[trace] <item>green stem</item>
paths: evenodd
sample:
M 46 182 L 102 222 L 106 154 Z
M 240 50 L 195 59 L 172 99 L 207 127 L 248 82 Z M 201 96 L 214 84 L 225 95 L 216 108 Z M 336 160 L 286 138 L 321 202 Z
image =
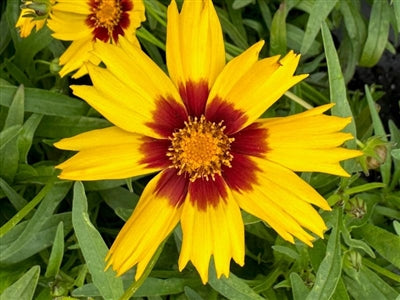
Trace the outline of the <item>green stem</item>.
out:
M 50 65 L 51 63 L 47 61 L 38 59 L 39 60 L 35 60 L 35 63 L 41 63 L 46 65 Z
M 365 258 L 364 257 L 362 261 L 364 265 L 377 272 L 397 282 L 400 282 L 400 276 L 394 273 L 393 273 L 386 269 L 376 264 Z
M 358 139 L 354 139 L 356 140 L 356 144 L 362 149 L 365 147 L 364 143 L 363 143 Z
M 16 225 L 28 214 L 29 214 L 34 207 L 39 204 L 42 199 L 46 196 L 49 191 L 53 186 L 56 179 L 55 177 L 50 179 L 39 193 L 28 203 L 18 212 L 6 223 L 0 228 L 0 238 L 3 236 Z
M 143 274 L 139 279 L 139 280 L 133 282 L 124 293 L 119 300 L 129 300 L 140 287 L 149 275 L 150 274 L 160 255 L 162 251 L 165 242 L 163 242 L 159 247 L 153 256 L 151 260 L 145 270 Z
M 314 107 L 308 103 L 293 93 L 289 91 L 287 91 L 286 93 L 285 91 L 285 96 L 286 96 L 298 104 L 307 109 L 311 109 Z

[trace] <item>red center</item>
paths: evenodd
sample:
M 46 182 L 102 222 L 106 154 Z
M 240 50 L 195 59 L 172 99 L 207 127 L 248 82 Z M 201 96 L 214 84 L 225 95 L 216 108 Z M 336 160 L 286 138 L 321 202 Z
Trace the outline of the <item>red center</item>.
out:
M 133 4 L 131 0 L 89 0 L 88 3 L 92 12 L 86 19 L 86 24 L 94 30 L 92 32 L 94 40 L 98 39 L 104 42 L 114 41 L 117 44 L 119 35 L 124 36 L 124 29 L 128 28 L 130 21 L 128 12 L 133 9 Z

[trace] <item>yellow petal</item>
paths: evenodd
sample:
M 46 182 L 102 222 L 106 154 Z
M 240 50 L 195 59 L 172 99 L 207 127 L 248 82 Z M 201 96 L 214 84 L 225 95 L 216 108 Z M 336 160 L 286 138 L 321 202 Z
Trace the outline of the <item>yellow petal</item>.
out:
M 107 65 L 107 69 L 113 74 L 124 84 L 128 86 L 137 93 L 142 95 L 146 102 L 152 102 L 161 97 L 167 98 L 171 97 L 177 101 L 180 101 L 180 96 L 171 81 L 163 71 L 143 52 L 125 39 L 119 38 L 120 48 L 114 45 L 103 43 L 95 43 L 95 54 Z M 141 106 L 141 101 L 137 105 Z
M 208 109 L 213 106 L 214 102 L 224 102 L 234 107 L 232 108 L 239 111 L 247 118 L 246 119 L 238 130 L 252 123 L 267 109 L 282 96 L 284 92 L 309 75 L 304 74 L 297 76 L 293 76 L 299 60 L 300 56 L 295 54 L 291 51 L 283 58 L 280 61 L 278 56 L 268 58 L 255 62 L 255 58 L 262 44 L 255 45 L 232 62 L 228 69 L 223 71 L 221 75 L 218 79 L 216 87 L 211 92 L 207 106 Z
M 138 265 L 136 272 L 135 279 L 138 280 L 142 275 L 149 261 L 161 243 L 170 233 L 178 223 L 183 206 L 170 205 L 176 200 L 164 196 L 160 196 L 158 184 L 162 176 L 162 172 L 148 183 L 132 215 L 119 233 L 106 258 L 109 267 L 110 265 L 120 275 L 124 273 L 134 266 Z
M 33 28 L 36 27 L 36 31 L 41 29 L 44 25 L 46 23 L 46 19 L 40 20 L 34 20 L 33 18 L 29 17 L 22 17 L 25 15 L 30 13 L 34 13 L 32 9 L 22 9 L 19 17 L 15 26 L 15 27 L 19 28 L 19 33 L 22 38 L 25 38 L 29 36 Z
M 313 237 L 302 228 L 305 228 L 322 237 L 326 227 L 322 219 L 310 204 L 314 204 L 326 210 L 330 210 L 328 203 L 310 186 L 291 171 L 272 162 L 262 159 L 253 157 L 252 159 L 257 165 L 259 169 L 256 173 L 256 179 L 249 191 L 234 191 L 233 195 L 238 202 L 241 208 L 265 221 L 283 238 L 288 241 L 294 243 L 293 236 L 311 246 Z
M 175 0 L 173 0 L 168 8 L 167 37 L 166 48 L 167 64 L 169 73 L 171 78 L 177 87 L 189 81 L 194 82 L 207 81 L 210 88 L 225 64 L 225 54 L 222 31 L 215 9 L 211 0 L 193 1 L 184 1 L 181 12 L 179 15 Z
M 211 255 L 213 255 L 218 279 L 222 275 L 229 276 L 229 268 L 231 257 L 240 265 L 244 264 L 244 227 L 239 207 L 228 191 L 228 195 L 226 199 L 220 198 L 215 205 L 209 205 L 204 209 L 200 209 L 190 198 L 190 193 L 185 201 L 182 213 L 181 222 L 183 234 L 183 239 L 181 251 L 179 259 L 179 267 L 181 271 L 189 261 L 190 260 L 197 269 L 204 284 L 208 281 L 208 269 Z M 211 180 L 208 184 L 214 184 Z
M 114 124 L 127 131 L 134 132 L 153 137 L 161 137 L 158 133 L 147 124 L 154 121 L 154 112 L 157 108 L 157 98 L 151 98 L 138 84 L 133 81 L 130 85 L 126 84 L 107 69 L 98 67 L 88 64 L 87 67 L 94 86 L 70 86 L 75 95 L 79 96 Z M 173 98 L 168 100 L 174 102 Z
M 52 9 L 53 13 L 64 12 L 68 12 L 74 14 L 88 15 L 92 13 L 90 10 L 89 2 L 87 1 L 66 0 L 57 0 L 56 4 L 54 5 L 53 5 Z
M 267 131 L 266 145 L 268 149 L 266 155 L 267 159 L 275 162 L 295 171 L 299 171 L 310 172 L 314 171 L 343 176 L 349 176 L 339 164 L 340 161 L 356 157 L 361 155 L 360 151 L 346 149 L 338 147 L 345 142 L 353 138 L 351 134 L 338 132 L 350 123 L 351 118 L 344 118 L 333 116 L 322 115 L 323 110 L 332 106 L 328 105 L 291 116 L 280 118 L 263 119 L 259 121 Z
M 72 42 L 65 52 L 61 55 L 59 63 L 63 66 L 59 73 L 61 77 L 62 77 L 75 70 L 82 67 L 84 62 L 88 61 L 93 56 L 90 52 L 93 48 L 93 42 L 90 36 L 88 36 L 85 38 L 79 39 Z
M 92 34 L 91 33 L 92 29 L 85 24 L 87 16 L 85 15 L 61 11 L 54 11 L 51 13 L 51 17 L 48 21 L 47 25 L 53 32 L 52 36 L 57 39 L 62 40 L 71 41 L 89 37 L 92 38 Z
M 161 170 L 164 166 L 157 166 L 153 165 L 150 167 L 144 162 L 149 154 L 146 149 L 150 148 L 145 145 L 147 141 L 143 136 L 124 131 L 116 127 L 111 127 L 83 133 L 74 137 L 64 139 L 54 144 L 57 148 L 69 150 L 80 150 L 74 156 L 56 167 L 62 171 L 59 177 L 63 179 L 78 180 L 122 179 L 151 173 Z

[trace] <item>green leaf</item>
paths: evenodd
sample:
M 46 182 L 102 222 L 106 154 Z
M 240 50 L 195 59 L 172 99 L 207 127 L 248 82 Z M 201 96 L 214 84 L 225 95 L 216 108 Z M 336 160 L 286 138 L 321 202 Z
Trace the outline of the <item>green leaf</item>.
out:
M 90 117 L 80 116 L 66 117 L 44 116 L 38 127 L 35 135 L 48 138 L 61 138 L 70 137 L 78 134 L 87 131 L 108 127 L 112 124 L 104 119 Z
M 368 34 L 362 53 L 360 61 L 360 66 L 368 67 L 372 67 L 378 62 L 381 57 L 386 45 L 388 38 L 389 32 L 389 28 L 390 12 L 388 2 L 379 0 L 374 0 L 369 20 Z
M 24 89 L 23 85 L 20 85 L 16 91 L 9 108 L 8 114 L 5 122 L 4 129 L 6 129 L 12 126 L 18 125 L 22 125 L 23 124 L 24 116 Z
M 340 6 L 340 11 L 343 16 L 343 20 L 346 28 L 347 33 L 353 46 L 353 50 L 358 58 L 361 56 L 362 46 L 366 38 L 366 27 L 362 17 L 361 12 L 356 6 L 355 2 L 351 0 L 345 0 L 339 2 Z
M 87 210 L 87 200 L 82 182 L 76 182 L 74 186 L 74 192 L 72 214 L 72 221 L 76 236 L 84 258 L 92 277 L 93 282 L 99 290 L 104 299 L 118 299 L 123 293 L 122 279 L 116 277 L 115 272 L 110 269 L 104 271 L 106 266 L 105 259 L 108 249 L 100 234 L 93 225 L 90 220 Z
M 290 274 L 290 280 L 292 288 L 293 299 L 296 300 L 301 300 L 306 299 L 307 295 L 308 297 L 309 292 L 308 288 L 305 285 L 303 281 L 300 276 L 296 273 L 294 273 L 294 272 Z
M 352 112 L 347 98 L 345 81 L 341 69 L 339 61 L 332 37 L 327 25 L 324 21 L 322 24 L 322 34 L 327 63 L 329 79 L 330 96 L 331 100 L 336 105 L 331 109 L 333 115 L 344 117 L 352 117 L 352 121 L 343 131 L 351 133 L 355 137 L 357 137 L 356 131 L 356 127 Z M 349 160 L 344 163 L 345 169 L 350 173 L 354 170 L 356 165 L 354 160 Z M 356 143 L 354 139 L 345 143 L 348 147 L 354 149 L 356 148 Z
M 391 287 L 375 273 L 364 266 L 363 265 L 358 273 L 354 270 L 347 270 L 346 273 L 349 276 L 344 276 L 345 284 L 346 282 L 347 289 L 353 298 L 361 300 L 368 299 L 387 299 L 389 300 L 394 299 L 398 296 L 398 292 Z
M 350 195 L 367 191 L 380 188 L 383 188 L 387 185 L 385 183 L 377 182 L 373 182 L 365 184 L 364 184 L 349 188 L 344 191 L 344 194 Z
M 19 158 L 18 147 L 18 138 L 16 135 L 12 140 L 7 139 L 6 142 L 1 148 L 0 155 L 1 153 L 0 160 L 0 177 L 1 177 L 8 182 L 11 183 L 13 182 L 18 169 Z M 9 128 L 15 128 L 14 127 Z
M 339 229 L 342 221 L 342 214 L 340 209 L 337 209 L 331 213 L 334 214 L 334 218 L 332 226 L 332 231 L 328 241 L 326 253 L 325 257 L 321 263 L 318 270 L 316 275 L 316 279 L 313 287 L 306 299 L 329 299 L 333 294 L 335 290 L 341 275 L 342 263 L 341 254 L 340 233 Z
M 400 32 L 400 1 L 396 0 L 394 0 L 392 1 L 393 7 L 394 12 L 397 25 L 398 30 L 399 28 L 399 34 Z
M 125 221 L 131 216 L 132 212 L 138 201 L 139 197 L 137 194 L 130 192 L 126 189 L 121 187 L 110 189 L 99 192 L 101 196 L 105 201 L 114 211 L 121 219 Z
M 33 299 L 33 297 L 39 277 L 40 273 L 40 266 L 33 266 L 29 271 L 25 273 L 22 277 L 13 284 L 3 291 L 0 297 L 1 300 L 10 300 L 14 299 L 23 300 L 29 300 Z
M 18 125 L 14 125 L 0 132 L 0 141 L 1 139 L 0 150 L 2 155 L 1 156 L 3 157 L 7 154 L 3 152 L 7 145 L 15 139 L 17 139 L 16 138 L 22 130 L 22 126 Z
M 211 287 L 225 297 L 231 300 L 259 300 L 264 299 L 257 294 L 243 281 L 239 278 L 234 275 L 235 274 L 230 273 L 229 277 L 221 276 L 221 278 L 217 279 L 214 266 L 214 262 L 212 260 L 210 263 L 209 278 L 209 283 Z
M 204 300 L 198 293 L 189 287 L 185 286 L 187 287 L 184 287 L 185 296 L 189 299 L 187 300 Z
M 53 186 L 54 184 L 54 180 L 50 180 L 47 184 L 35 197 L 20 210 L 18 211 L 16 215 L 0 228 L 0 238 L 3 236 L 23 219 L 27 214 L 31 212 L 34 207 L 42 200 Z
M 321 27 L 328 16 L 337 3 L 337 0 L 325 1 L 327 0 L 316 0 L 313 5 L 307 24 L 301 48 L 301 54 L 304 55 L 307 53 L 316 37 Z
M 394 159 L 399 160 L 400 160 L 400 149 L 394 149 L 391 151 L 391 155 Z
M 28 163 L 27 158 L 28 153 L 32 145 L 33 138 L 36 130 L 42 118 L 42 115 L 36 114 L 32 114 L 27 120 L 24 124 L 22 128 L 22 131 L 18 138 L 18 143 L 19 161 L 27 164 Z
M 28 202 L 19 194 L 9 185 L 1 178 L 0 179 L 0 187 L 4 193 L 5 195 L 14 207 L 18 211 L 22 209 Z
M 84 115 L 89 111 L 89 106 L 83 101 L 60 94 L 54 92 L 33 88 L 24 88 L 25 96 L 25 111 L 30 112 L 47 115 L 58 116 L 75 116 Z M 8 86 L 0 83 L 1 94 L 0 101 L 0 105 L 10 107 L 13 95 L 17 92 L 17 87 Z
M 224 32 L 230 37 L 235 45 L 243 50 L 248 48 L 248 46 L 247 42 L 245 38 L 239 30 L 238 28 L 237 28 L 232 24 L 227 16 L 225 11 L 218 8 L 216 8 L 218 15 L 223 31 Z
M 138 289 L 133 296 L 138 297 L 149 297 L 169 295 L 183 293 L 185 286 L 196 284 L 197 286 L 200 280 L 191 278 L 174 278 L 164 279 L 154 278 L 148 277 Z
M 391 263 L 398 268 L 400 268 L 400 255 L 399 257 L 400 249 L 400 237 L 381 228 L 368 223 L 364 226 L 359 229 L 362 235 L 363 239 L 381 255 Z
M 55 236 L 53 245 L 49 260 L 45 274 L 45 277 L 49 278 L 51 277 L 55 277 L 58 273 L 61 265 L 64 252 L 64 231 L 63 222 L 60 222 L 57 227 L 56 235 Z
M 354 239 L 351 236 L 349 231 L 346 227 L 345 224 L 342 224 L 341 231 L 341 233 L 345 243 L 351 248 L 361 249 L 367 253 L 370 257 L 375 258 L 375 255 L 372 249 L 364 242 L 360 240 Z
M 334 293 L 331 298 L 331 300 L 350 300 L 350 298 L 347 292 L 347 289 L 344 283 L 342 278 L 340 278 Z
M 272 249 L 277 252 L 281 253 L 295 260 L 299 259 L 299 254 L 294 250 L 290 248 L 285 246 L 275 245 L 271 247 L 273 248 Z
M 42 227 L 39 231 L 32 233 L 32 238 L 30 242 L 22 246 L 9 256 L 8 256 L 6 261 L 1 261 L 2 264 L 14 264 L 19 263 L 49 247 L 53 244 L 58 225 L 60 222 L 64 222 L 65 234 L 67 234 L 72 229 L 71 214 L 70 212 L 66 213 L 56 214 L 46 218 L 44 218 L 44 223 Z M 16 226 L 0 240 L 0 252 L 10 247 L 12 244 L 24 230 L 30 230 L 27 226 L 28 222 L 24 221 Z
M 10 257 L 25 247 L 29 245 L 35 238 L 35 234 L 38 233 L 51 215 L 62 199 L 63 199 L 70 188 L 71 184 L 67 182 L 55 184 L 47 193 L 47 190 L 44 197 L 32 218 L 28 222 L 28 224 L 24 230 L 6 249 L 1 251 L 0 262 L 4 263 L 8 261 Z M 38 194 L 38 198 L 43 196 Z
M 272 15 L 267 3 L 269 2 L 266 0 L 258 0 L 259 9 L 263 20 L 268 30 L 270 30 L 272 22 Z
M 255 2 L 255 0 L 234 0 L 232 6 L 233 9 L 240 9 L 250 4 L 254 4 Z
M 287 45 L 288 49 L 292 49 L 296 52 L 300 52 L 301 42 L 303 39 L 304 35 L 304 31 L 300 28 L 289 23 L 286 23 Z M 321 43 L 315 40 L 314 40 L 307 54 L 307 55 L 311 56 L 315 56 L 321 53 L 322 47 Z
M 270 54 L 271 56 L 279 54 L 282 55 L 286 54 L 287 50 L 286 20 L 287 12 L 286 2 L 280 4 L 279 8 L 274 15 L 272 21 L 270 33 Z
M 8 26 L 6 17 L 6 13 L 5 12 L 1 15 L 0 20 L 0 53 L 1 55 L 6 48 L 11 40 L 10 30 Z

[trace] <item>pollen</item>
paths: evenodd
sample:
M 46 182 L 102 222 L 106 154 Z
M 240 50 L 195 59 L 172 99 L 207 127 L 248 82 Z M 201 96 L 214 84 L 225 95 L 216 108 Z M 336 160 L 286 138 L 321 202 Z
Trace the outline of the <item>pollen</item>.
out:
M 124 30 L 129 24 L 129 16 L 127 12 L 133 9 L 133 3 L 129 0 L 90 0 L 91 13 L 86 21 L 87 24 L 94 29 L 93 31 L 94 39 L 99 39 L 107 43 L 112 38 L 115 42 L 118 40 L 118 35 L 124 35 Z
M 231 167 L 231 162 L 233 157 L 230 151 L 231 144 L 235 138 L 230 138 L 224 133 L 225 127 L 222 120 L 219 124 L 208 121 L 203 115 L 199 118 L 189 118 L 184 127 L 173 133 L 172 137 L 170 137 L 171 145 L 168 150 L 167 155 L 172 162 L 171 166 L 179 170 L 177 175 L 186 174 L 192 182 L 199 178 L 202 178 L 215 180 L 215 174 L 221 175 L 222 167 L 225 166 Z
M 121 12 L 119 5 L 120 4 L 114 1 L 116 0 L 104 0 L 99 2 L 99 4 L 94 13 L 95 13 L 96 21 L 98 26 L 101 26 L 111 28 L 118 24 Z

